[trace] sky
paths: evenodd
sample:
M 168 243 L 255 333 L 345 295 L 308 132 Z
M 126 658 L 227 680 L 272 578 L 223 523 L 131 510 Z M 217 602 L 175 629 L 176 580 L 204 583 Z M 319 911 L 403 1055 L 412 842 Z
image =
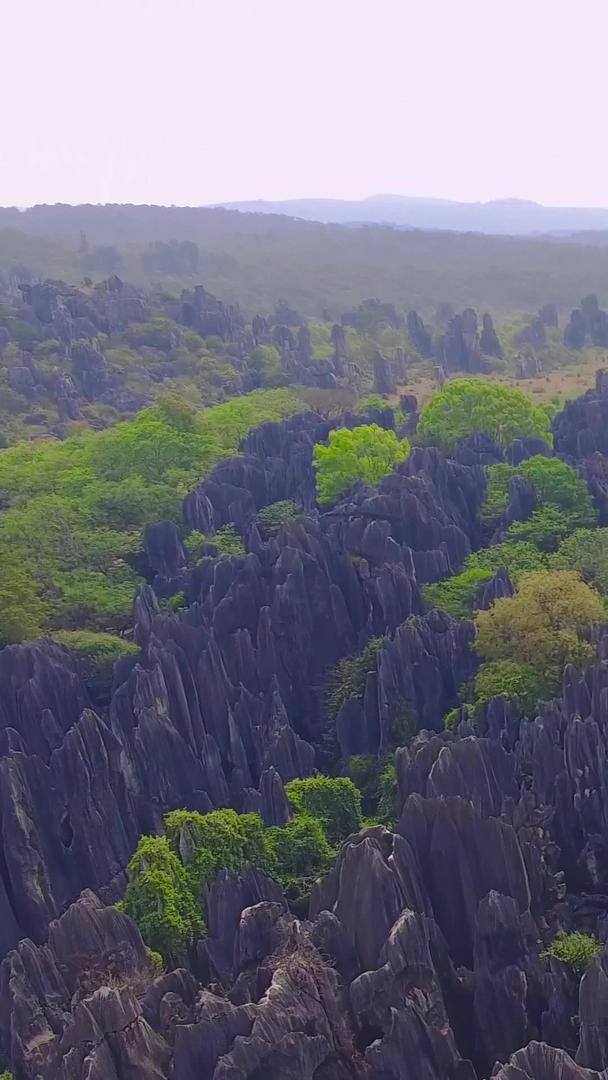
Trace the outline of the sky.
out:
M 0 205 L 26 206 L 39 202 L 122 202 L 194 205 L 241 199 L 316 197 L 359 198 L 382 192 L 477 201 L 509 197 L 528 198 L 551 205 L 608 206 L 605 100 L 608 11 L 606 0 L 337 0 L 52 0 L 1 0 Z

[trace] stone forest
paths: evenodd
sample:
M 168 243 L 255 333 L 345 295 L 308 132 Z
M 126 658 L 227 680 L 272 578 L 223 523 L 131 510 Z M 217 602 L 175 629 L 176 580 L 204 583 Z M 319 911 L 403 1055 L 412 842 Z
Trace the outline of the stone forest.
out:
M 0 277 L 0 1070 L 16 1080 L 604 1080 L 608 1067 L 608 376 L 608 316 L 593 293 L 572 310 L 547 300 L 524 319 L 440 303 L 435 313 L 370 298 L 345 310 L 303 314 L 284 299 L 262 312 L 220 301 L 200 284 L 174 291 L 93 274 L 74 286 L 15 265 Z M 152 250 L 148 258 L 181 260 L 196 274 L 198 253 L 186 242 Z

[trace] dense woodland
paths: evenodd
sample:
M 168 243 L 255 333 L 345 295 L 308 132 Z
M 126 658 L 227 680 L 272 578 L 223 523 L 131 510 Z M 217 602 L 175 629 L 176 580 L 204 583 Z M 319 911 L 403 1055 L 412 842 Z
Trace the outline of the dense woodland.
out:
M 112 205 L 108 206 L 37 206 L 24 211 L 0 207 L 0 274 L 28 271 L 37 280 L 48 277 L 74 282 L 88 274 L 98 281 L 113 273 L 140 285 L 180 288 L 200 283 L 229 303 L 239 303 L 246 315 L 271 312 L 278 298 L 285 295 L 305 316 L 321 317 L 326 310 L 332 319 L 371 295 L 430 317 L 441 300 L 460 310 L 468 306 L 505 315 L 534 310 L 551 300 L 565 313 L 583 292 L 596 293 L 605 303 L 608 257 L 601 232 L 558 238 L 502 237 L 460 232 L 401 231 L 376 225 L 351 228 L 264 214 L 246 214 L 220 209 Z
M 33 261 L 5 266 L 0 303 L 0 925 L 0 1063 L 18 1080 L 288 1080 L 422 1080 L 605 1080 L 608 912 L 606 714 L 608 556 L 608 320 L 591 264 L 567 270 L 574 247 L 542 274 L 551 244 L 538 240 L 520 304 L 507 278 L 468 292 L 465 268 L 456 288 L 423 284 L 426 264 L 451 272 L 431 246 L 462 243 L 476 260 L 488 238 L 368 234 L 366 259 L 384 240 L 418 265 L 416 289 L 382 260 L 391 288 L 377 290 L 368 263 L 334 264 L 333 232 L 295 222 L 235 225 L 233 214 L 213 216 L 214 242 L 240 245 L 237 265 L 207 276 L 203 238 L 191 230 L 194 212 L 134 208 L 35 208 L 14 240 Z M 296 288 L 264 250 L 285 243 L 295 273 L 315 272 L 297 259 L 321 237 L 331 298 L 320 281 Z M 599 369 L 585 393 L 566 401 L 554 374 L 591 363 Z M 75 286 L 53 278 L 36 231 L 45 232 L 48 258 L 73 262 Z M 341 259 L 352 260 L 362 233 L 335 230 Z M 240 274 L 257 245 L 257 275 L 238 298 Z M 495 240 L 509 275 L 509 251 L 525 254 L 524 242 Z M 218 298 L 206 289 L 224 276 L 232 283 Z M 547 394 L 522 390 L 546 379 Z

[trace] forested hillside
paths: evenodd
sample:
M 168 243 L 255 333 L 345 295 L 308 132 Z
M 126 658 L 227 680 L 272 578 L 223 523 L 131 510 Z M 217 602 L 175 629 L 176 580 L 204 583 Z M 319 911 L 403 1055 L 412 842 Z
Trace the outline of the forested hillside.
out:
M 326 308 L 331 317 L 371 296 L 429 315 L 440 301 L 503 313 L 535 309 L 549 300 L 564 310 L 585 290 L 607 301 L 608 251 L 594 244 L 545 238 L 524 239 L 465 233 L 406 231 L 378 226 L 352 228 L 262 214 L 245 214 L 222 209 L 139 206 L 62 206 L 34 207 L 25 211 L 0 208 L 0 272 L 10 275 L 15 266 L 39 279 L 49 277 L 78 282 L 85 273 L 98 280 L 114 272 L 137 284 L 189 287 L 200 282 L 229 303 L 239 303 L 246 314 L 271 311 L 278 297 L 285 296 L 305 315 L 319 317 Z

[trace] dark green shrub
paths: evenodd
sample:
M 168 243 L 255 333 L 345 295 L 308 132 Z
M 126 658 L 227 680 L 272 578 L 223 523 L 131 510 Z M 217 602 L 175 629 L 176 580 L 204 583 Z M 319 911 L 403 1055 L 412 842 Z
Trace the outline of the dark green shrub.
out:
M 380 766 L 377 757 L 370 755 L 354 755 L 348 761 L 346 768 L 349 777 L 361 794 L 361 809 L 363 817 L 368 818 L 372 817 L 376 814 L 379 795 L 378 791 L 379 773 Z
M 159 606 L 162 611 L 173 613 L 182 609 L 187 606 L 187 601 L 185 593 L 183 591 L 179 591 L 170 597 L 161 599 L 159 602 Z
M 150 975 L 152 979 L 159 977 L 164 971 L 164 964 L 162 955 L 158 952 L 155 951 L 148 946 L 145 947 L 146 955 L 148 960 Z
M 576 527 L 577 518 L 574 518 L 566 512 L 553 505 L 547 505 L 535 511 L 527 520 L 513 522 L 508 528 L 508 536 L 514 540 L 534 544 L 541 552 L 552 552 L 556 550 L 562 540 L 570 534 Z
M 482 520 L 489 524 L 496 522 L 507 506 L 509 479 L 516 475 L 524 477 L 532 486 L 538 502 L 537 514 L 544 514 L 543 518 L 526 530 L 529 522 L 516 523 L 511 527 L 510 534 L 514 539 L 536 543 L 535 535 L 541 538 L 541 542 L 547 543 L 547 533 L 558 534 L 560 516 L 563 521 L 561 536 L 576 529 L 594 525 L 597 517 L 586 485 L 575 469 L 560 459 L 537 455 L 514 467 L 502 463 L 487 468 L 487 484 L 486 497 L 481 513 Z
M 286 785 L 286 793 L 294 809 L 299 813 L 309 814 L 319 820 L 330 844 L 335 845 L 351 833 L 355 832 L 361 827 L 361 794 L 350 778 L 345 777 L 333 778 L 321 776 L 293 780 Z
M 184 542 L 184 547 L 190 558 L 194 561 L 200 559 L 203 553 L 202 549 L 209 544 L 215 546 L 219 555 L 228 555 L 241 556 L 246 553 L 241 538 L 232 525 L 227 525 L 220 528 L 213 534 L 206 535 L 196 530 L 192 531 L 186 538 Z
M 317 818 L 305 813 L 297 813 L 291 821 L 281 827 L 272 827 L 267 830 L 267 837 L 272 852 L 273 874 L 282 886 L 291 904 L 295 906 L 298 914 L 303 914 L 307 897 L 316 878 L 327 871 L 331 863 L 333 852 L 320 822 Z
M 376 669 L 377 653 L 387 640 L 385 637 L 376 637 L 369 640 L 362 652 L 353 656 L 344 658 L 329 672 L 327 679 L 325 697 L 327 709 L 330 718 L 334 719 L 344 703 L 352 696 L 360 697 L 364 691 L 367 674 Z
M 467 709 L 469 719 L 473 714 L 476 707 L 472 704 L 464 703 L 448 711 L 443 718 L 444 722 L 444 726 L 446 730 L 453 731 L 460 714 L 461 709 Z
M 584 580 L 604 594 L 608 593 L 608 528 L 594 530 L 581 529 L 574 532 L 564 540 L 550 560 L 551 567 L 558 569 L 570 569 L 579 573 Z
M 473 692 L 474 706 L 478 707 L 487 703 L 492 697 L 500 695 L 516 700 L 525 714 L 533 715 L 538 701 L 552 696 L 558 688 L 551 679 L 542 673 L 530 663 L 521 663 L 509 660 L 500 660 L 482 665 L 473 681 Z
M 301 509 L 295 501 L 291 500 L 280 500 L 261 509 L 256 516 L 256 523 L 266 531 L 269 532 L 278 530 L 281 526 L 293 520 L 301 513 Z
M 395 826 L 398 815 L 398 788 L 394 755 L 386 763 L 380 773 L 378 784 L 379 798 L 377 812 L 378 820 L 390 828 Z
M 465 561 L 465 569 L 472 569 L 485 570 L 494 574 L 501 568 L 506 569 L 515 584 L 520 573 L 545 569 L 547 558 L 532 543 L 514 540 L 508 540 L 493 546 L 484 548 L 470 554 Z
M 485 499 L 480 512 L 481 521 L 488 525 L 493 525 L 501 516 L 507 507 L 508 499 L 509 480 L 515 475 L 517 470 L 512 466 L 502 463 L 490 466 L 486 470 L 486 492 Z

